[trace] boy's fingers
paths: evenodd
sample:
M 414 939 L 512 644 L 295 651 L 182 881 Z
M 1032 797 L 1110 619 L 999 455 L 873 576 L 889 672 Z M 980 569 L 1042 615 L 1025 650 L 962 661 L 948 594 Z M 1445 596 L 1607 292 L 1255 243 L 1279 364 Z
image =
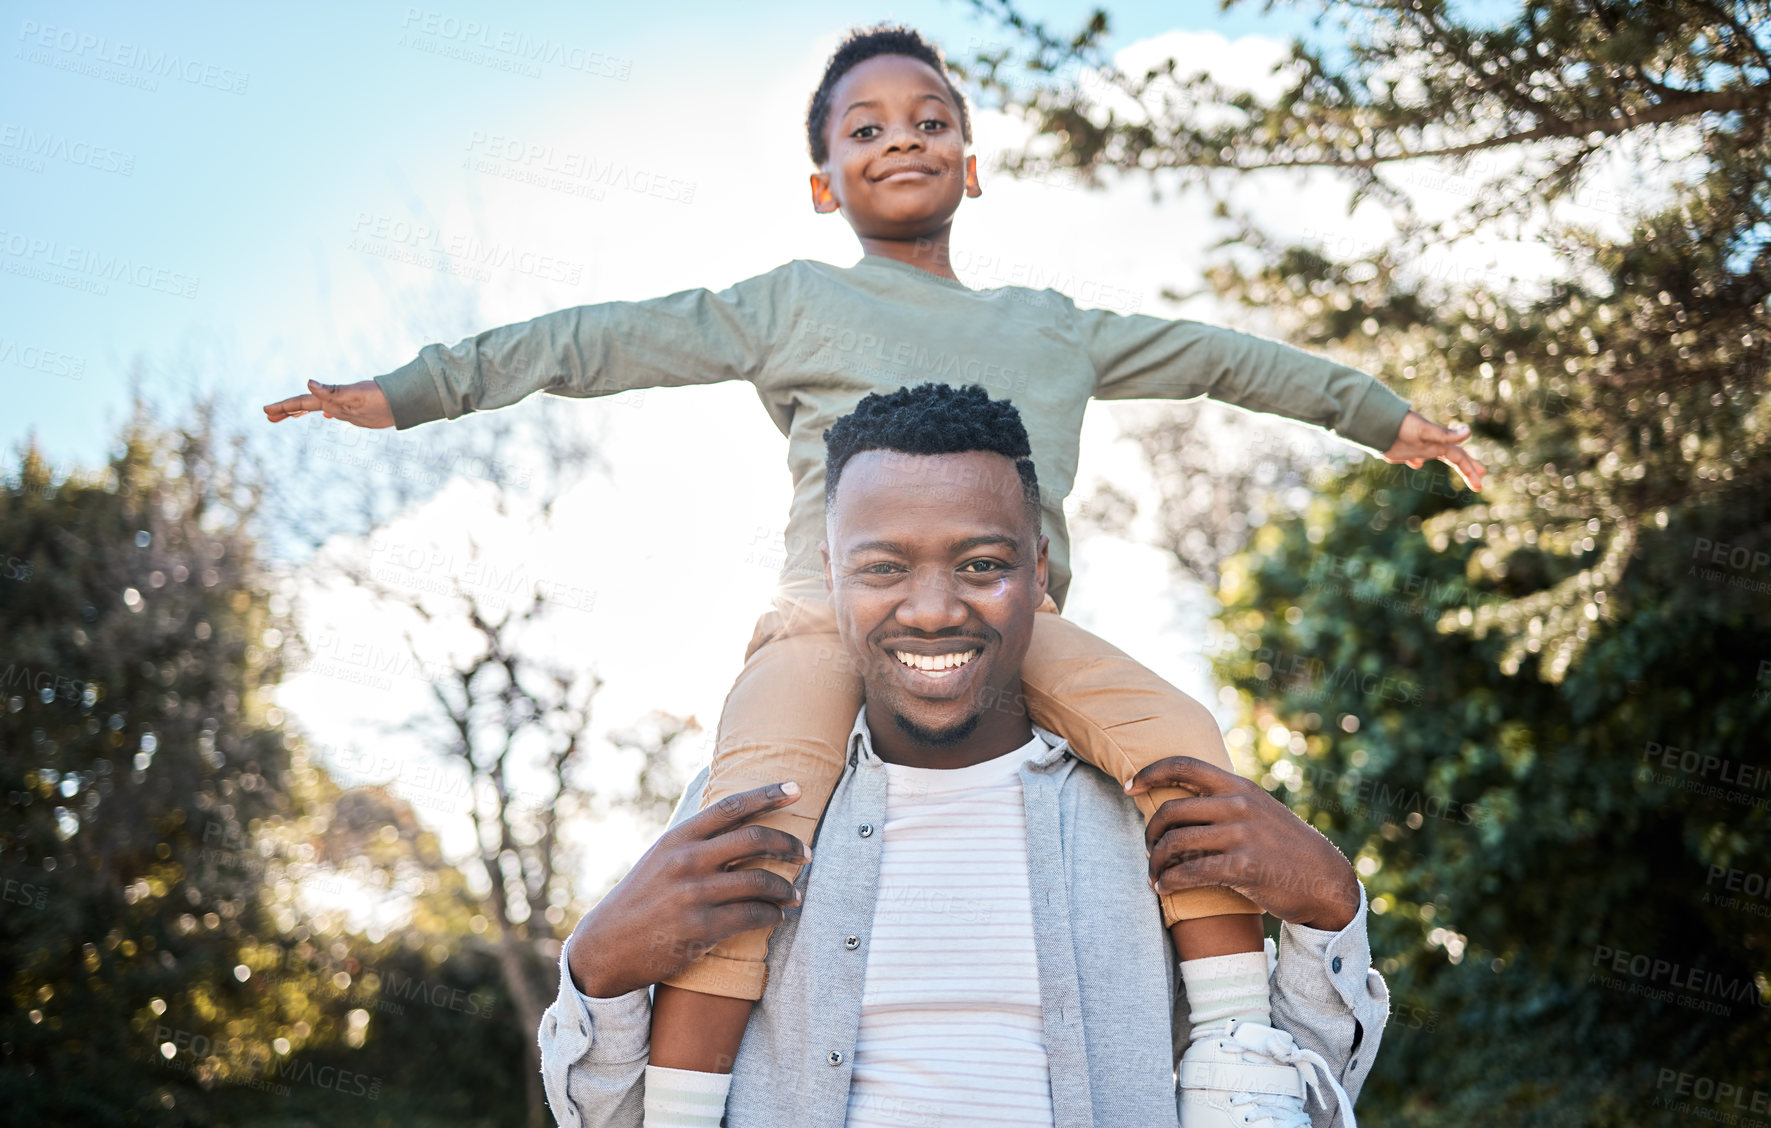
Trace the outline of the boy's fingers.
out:
M 346 415 L 361 406 L 360 398 L 349 385 L 335 385 L 309 381 L 309 386 L 312 398 L 332 411 Z
M 1462 458 L 1467 461 L 1468 469 L 1475 474 L 1477 488 L 1481 486 L 1481 480 L 1487 475 L 1487 470 L 1484 464 L 1466 451 L 1460 449 L 1459 453 Z
M 1483 469 L 1463 448 L 1452 448 L 1444 457 L 1458 472 L 1468 487 L 1480 491 Z
M 1427 422 L 1425 435 L 1420 436 L 1424 442 L 1459 443 L 1467 440 L 1471 433 L 1467 424 L 1458 423 L 1448 426 Z
M 321 403 L 314 395 L 299 395 L 265 406 L 264 410 L 275 419 L 288 416 L 292 416 L 319 409 Z

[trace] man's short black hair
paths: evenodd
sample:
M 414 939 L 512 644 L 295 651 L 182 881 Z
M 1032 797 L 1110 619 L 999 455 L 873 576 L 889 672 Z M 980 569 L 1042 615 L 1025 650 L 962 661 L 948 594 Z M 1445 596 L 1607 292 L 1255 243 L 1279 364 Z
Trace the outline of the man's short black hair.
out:
M 809 103 L 806 125 L 810 154 L 814 165 L 823 166 L 829 155 L 826 133 L 830 112 L 830 101 L 834 87 L 847 72 L 860 63 L 880 55 L 903 55 L 925 62 L 939 74 L 956 103 L 963 140 L 969 144 L 972 138 L 966 101 L 949 75 L 942 52 L 913 29 L 904 26 L 883 24 L 874 27 L 852 29 L 827 62 L 825 72 Z
M 870 393 L 822 434 L 827 446 L 826 473 L 826 506 L 834 501 L 842 471 L 851 457 L 869 450 L 883 450 L 916 455 L 956 454 L 977 451 L 996 453 L 1014 460 L 1030 518 L 1037 528 L 1040 523 L 1040 494 L 1029 439 L 1017 408 L 1008 400 L 992 400 L 980 385 L 957 387 L 929 382 L 913 388 L 903 387 L 889 394 Z

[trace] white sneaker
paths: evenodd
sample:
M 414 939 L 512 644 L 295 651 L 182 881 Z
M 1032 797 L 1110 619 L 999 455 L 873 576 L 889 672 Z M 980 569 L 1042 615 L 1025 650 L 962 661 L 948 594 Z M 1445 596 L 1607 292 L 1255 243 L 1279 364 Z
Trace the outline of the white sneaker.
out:
M 1311 1128 L 1305 1100 L 1312 1094 L 1325 1110 L 1330 1107 L 1325 1090 L 1332 1090 L 1340 1108 L 1340 1128 L 1356 1128 L 1351 1102 L 1320 1054 L 1300 1048 L 1289 1033 L 1255 1023 L 1229 1019 L 1224 1025 L 1195 1030 L 1179 1069 L 1182 1128 Z

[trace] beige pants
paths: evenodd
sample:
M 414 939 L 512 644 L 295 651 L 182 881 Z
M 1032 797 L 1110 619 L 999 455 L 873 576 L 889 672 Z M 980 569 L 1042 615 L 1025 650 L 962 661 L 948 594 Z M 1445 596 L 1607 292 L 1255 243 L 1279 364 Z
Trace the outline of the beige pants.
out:
M 760 618 L 742 670 L 725 702 L 710 777 L 701 800 L 703 808 L 730 794 L 790 779 L 799 782 L 803 795 L 793 806 L 759 817 L 756 822 L 788 831 L 808 844 L 845 764 L 847 739 L 862 701 L 862 686 L 836 630 L 830 605 L 817 601 L 785 602 Z M 1211 712 L 1117 649 L 1061 617 L 1049 596 L 1040 607 L 1022 670 L 1023 689 L 1031 720 L 1065 738 L 1078 755 L 1123 783 L 1148 764 L 1175 755 L 1189 755 L 1234 771 Z M 768 929 L 733 936 L 664 982 L 701 993 L 756 1000 L 764 993 Z M 1161 896 L 1165 924 L 1195 918 L 1262 911 L 1241 895 L 1219 886 Z M 1163 788 L 1134 797 L 1147 819 L 1163 801 L 1189 793 Z M 800 867 L 771 861 L 766 867 L 792 880 Z

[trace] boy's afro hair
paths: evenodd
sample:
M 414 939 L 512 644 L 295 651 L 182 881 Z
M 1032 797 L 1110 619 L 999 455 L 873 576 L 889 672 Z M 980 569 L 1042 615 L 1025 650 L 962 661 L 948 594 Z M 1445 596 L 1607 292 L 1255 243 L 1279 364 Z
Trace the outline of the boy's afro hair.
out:
M 982 385 L 956 387 L 932 382 L 886 394 L 869 394 L 822 434 L 827 446 L 826 475 L 826 504 L 833 502 L 844 466 L 853 456 L 874 449 L 917 455 L 936 455 L 984 451 L 1013 459 L 1032 521 L 1039 524 L 1040 496 L 1028 435 L 1015 406 L 1008 400 L 991 400 Z
M 809 103 L 806 123 L 808 144 L 813 163 L 822 167 L 829 155 L 826 133 L 831 109 L 830 101 L 834 87 L 849 70 L 860 63 L 880 55 L 903 55 L 925 62 L 940 75 L 957 105 L 962 139 L 969 144 L 972 138 L 966 101 L 950 77 L 941 50 L 927 41 L 915 30 L 904 26 L 883 24 L 874 27 L 852 29 L 827 62 L 825 72 Z

